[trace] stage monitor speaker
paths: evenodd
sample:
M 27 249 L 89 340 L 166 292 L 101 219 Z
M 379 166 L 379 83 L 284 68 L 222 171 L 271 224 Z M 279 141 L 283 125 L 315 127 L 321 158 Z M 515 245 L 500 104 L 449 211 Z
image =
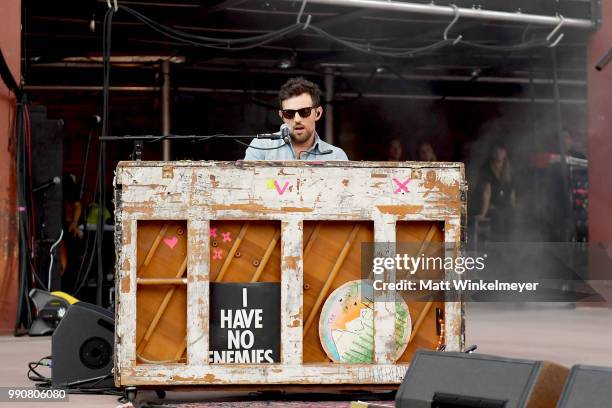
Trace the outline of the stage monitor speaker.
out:
M 437 352 L 426 350 L 419 350 L 414 356 L 396 396 L 396 408 L 465 408 L 469 407 L 492 408 L 550 408 L 556 406 L 569 371 L 566 367 L 547 362 L 505 358 L 496 356 L 450 352 Z
M 102 388 L 114 386 L 114 380 L 112 375 L 114 347 L 114 316 L 109 310 L 84 302 L 79 302 L 72 305 L 53 333 L 52 340 L 52 382 L 55 387 L 64 387 L 70 384 L 83 388 Z
M 602 367 L 581 365 L 577 365 L 572 368 L 557 408 L 607 407 L 612 406 L 612 368 L 608 367 Z

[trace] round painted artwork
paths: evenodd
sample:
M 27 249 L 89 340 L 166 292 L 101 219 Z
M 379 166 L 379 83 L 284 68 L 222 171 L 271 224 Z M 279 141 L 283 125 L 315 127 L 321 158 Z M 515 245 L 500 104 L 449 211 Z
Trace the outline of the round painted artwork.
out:
M 334 290 L 327 299 L 322 309 L 319 324 L 319 335 L 324 350 L 332 361 L 344 363 L 372 363 L 374 359 L 374 332 L 373 328 L 374 316 L 373 292 L 372 281 L 366 280 L 354 280 L 346 283 Z M 408 305 L 400 298 L 395 304 L 396 313 L 395 326 L 395 339 L 396 353 L 393 360 L 396 361 L 404 352 L 409 340 L 412 328 Z

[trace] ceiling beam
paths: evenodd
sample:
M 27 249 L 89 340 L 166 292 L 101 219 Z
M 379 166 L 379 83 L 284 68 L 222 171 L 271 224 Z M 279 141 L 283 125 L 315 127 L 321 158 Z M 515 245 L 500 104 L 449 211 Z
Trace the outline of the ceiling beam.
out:
M 480 96 L 470 96 L 459 95 L 443 97 L 445 101 L 485 102 L 502 103 L 523 103 L 530 104 L 534 103 L 547 104 L 555 103 L 554 99 L 545 97 L 533 99 L 525 97 L 502 97 Z M 365 93 L 361 94 L 345 92 L 340 92 L 335 95 L 341 98 L 353 98 L 358 97 L 377 99 L 387 99 L 442 100 L 442 95 L 422 94 L 394 93 Z M 175 91 L 190 93 L 233 94 L 247 94 L 252 95 L 257 94 L 276 95 L 279 91 L 275 89 L 263 89 L 251 90 L 227 88 L 192 87 L 177 87 Z M 44 86 L 43 85 L 28 85 L 23 88 L 30 92 L 98 92 L 102 90 L 102 86 L 55 85 Z M 111 86 L 109 90 L 116 91 L 121 91 L 130 93 L 147 92 L 158 92 L 160 88 L 152 86 Z M 567 98 L 559 100 L 561 104 L 585 105 L 587 101 L 583 98 Z
M 228 8 L 235 7 L 241 4 L 246 2 L 248 0 L 224 0 L 216 4 L 210 5 L 208 2 L 207 6 L 201 6 L 199 10 L 190 12 L 189 14 L 181 18 L 164 22 L 168 25 L 185 24 L 183 23 L 205 18 L 213 14 L 227 9 Z
M 375 10 L 386 11 L 405 12 L 418 14 L 433 15 L 452 17 L 457 13 L 463 18 L 468 18 L 493 21 L 503 21 L 544 26 L 555 27 L 562 21 L 564 27 L 570 27 L 586 29 L 596 29 L 595 25 L 591 20 L 571 18 L 565 18 L 562 20 L 560 16 L 551 16 L 513 12 L 505 12 L 490 10 L 437 5 L 407 2 L 376 0 L 308 0 L 314 4 L 322 4 L 332 6 L 339 6 L 363 8 L 367 8 Z M 285 0 L 295 2 L 302 0 Z
M 197 8 L 201 5 L 194 3 L 190 3 L 168 2 L 144 1 L 122 0 L 120 4 L 131 6 L 142 6 L 161 7 L 166 8 L 164 7 L 183 8 Z M 98 3 L 103 3 L 107 4 L 107 0 L 97 0 Z

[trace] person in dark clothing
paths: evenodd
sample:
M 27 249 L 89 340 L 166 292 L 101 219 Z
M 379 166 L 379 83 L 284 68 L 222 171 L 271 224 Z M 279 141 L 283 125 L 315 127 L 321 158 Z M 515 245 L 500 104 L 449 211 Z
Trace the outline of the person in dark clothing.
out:
M 64 231 L 62 244 L 60 247 L 60 259 L 62 282 L 62 288 L 65 292 L 70 293 L 73 286 L 76 273 L 79 267 L 79 256 L 82 252 L 82 243 L 83 232 L 79 227 L 79 223 L 82 213 L 82 209 L 80 197 L 80 189 L 76 181 L 75 175 L 71 173 L 65 173 L 62 178 L 63 210 L 62 227 Z
M 392 138 L 387 144 L 386 161 L 404 161 L 403 146 L 401 140 L 397 138 Z
M 78 225 L 82 212 L 82 208 L 80 198 L 80 190 L 74 175 L 70 173 L 64 173 L 62 180 L 64 209 L 63 210 L 64 217 L 63 218 L 64 228 L 65 232 L 69 233 L 75 237 L 82 238 L 83 232 L 79 229 Z
M 417 155 L 418 161 L 433 162 L 437 162 L 438 160 L 435 150 L 431 142 L 427 141 L 422 141 L 418 146 L 417 151 Z
M 481 207 L 480 212 L 477 216 L 477 220 L 491 219 L 491 239 L 495 240 L 508 239 L 512 230 L 514 210 L 516 206 L 516 195 L 512 180 L 509 160 L 506 148 L 497 144 L 492 150 L 488 160 L 481 170 L 479 179 L 482 195 Z

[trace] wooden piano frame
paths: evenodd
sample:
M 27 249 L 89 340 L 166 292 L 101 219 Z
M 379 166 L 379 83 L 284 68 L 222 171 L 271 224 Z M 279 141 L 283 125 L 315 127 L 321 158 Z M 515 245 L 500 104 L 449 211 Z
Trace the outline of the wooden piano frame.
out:
M 307 362 L 309 353 L 304 353 L 303 327 L 310 314 L 304 310 L 304 254 L 306 242 L 304 224 L 314 221 L 370 222 L 373 226 L 373 237 L 375 242 L 396 242 L 396 226 L 403 222 L 436 221 L 440 227 L 440 240 L 453 244 L 447 255 L 458 255 L 462 249 L 466 216 L 466 188 L 463 163 L 381 162 L 133 162 L 119 162 L 115 177 L 116 223 L 116 330 L 115 381 L 118 386 L 242 385 L 247 386 L 286 385 L 381 385 L 399 384 L 403 379 L 412 351 L 398 363 L 392 360 L 388 338 L 393 338 L 394 322 L 393 308 L 379 302 L 375 303 L 374 336 L 374 364 L 341 364 L 326 362 Z M 280 237 L 276 234 L 279 247 L 281 294 L 281 362 L 277 364 L 208 364 L 209 286 L 211 270 L 210 220 L 274 220 L 280 227 Z M 138 223 L 146 221 L 183 220 L 186 226 L 185 258 L 178 276 L 157 281 L 161 284 L 180 285 L 184 288 L 186 331 L 183 347 L 183 360 L 172 362 L 140 361 L 136 347 L 143 329 L 138 328 L 138 289 L 157 282 L 137 275 L 142 259 L 138 260 Z M 461 301 L 448 295 L 444 307 L 445 323 L 444 342 L 448 351 L 462 350 L 464 343 L 464 313 Z M 163 315 L 158 303 L 152 312 Z M 325 295 L 334 288 L 327 285 Z M 433 338 L 425 347 L 436 344 Z M 418 319 L 412 318 L 413 328 Z

